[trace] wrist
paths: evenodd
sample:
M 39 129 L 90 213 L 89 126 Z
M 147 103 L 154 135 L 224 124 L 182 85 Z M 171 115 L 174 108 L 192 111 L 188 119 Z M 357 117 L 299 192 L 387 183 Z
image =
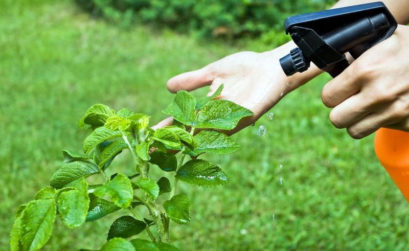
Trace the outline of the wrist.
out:
M 297 47 L 293 41 L 284 44 L 270 51 L 263 52 L 268 57 L 271 62 L 273 60 L 272 65 L 279 67 L 282 72 L 286 85 L 286 93 L 288 93 L 304 84 L 321 73 L 323 72 L 312 63 L 308 70 L 305 71 L 305 72 L 293 74 L 292 76 L 286 76 L 279 63 L 279 59 L 283 57 L 289 53 L 293 49 Z

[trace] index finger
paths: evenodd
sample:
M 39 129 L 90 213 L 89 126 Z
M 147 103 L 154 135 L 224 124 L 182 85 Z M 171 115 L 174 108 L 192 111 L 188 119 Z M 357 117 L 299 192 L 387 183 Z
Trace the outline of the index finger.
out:
M 210 85 L 212 83 L 213 79 L 212 75 L 209 70 L 208 71 L 207 67 L 201 69 L 180 74 L 172 78 L 167 82 L 167 86 L 168 90 L 172 92 L 176 92 L 180 90 L 184 90 L 189 91 L 202 87 L 206 85 Z

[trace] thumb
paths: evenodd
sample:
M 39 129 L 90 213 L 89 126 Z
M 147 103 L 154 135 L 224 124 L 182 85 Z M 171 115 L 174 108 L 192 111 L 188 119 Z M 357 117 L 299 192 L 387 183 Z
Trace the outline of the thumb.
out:
M 206 67 L 201 69 L 184 73 L 183 73 L 172 78 L 167 82 L 167 87 L 170 92 L 176 92 L 180 90 L 185 90 L 190 91 L 202 87 L 206 85 L 210 85 L 213 81 L 213 77 L 209 70 Z

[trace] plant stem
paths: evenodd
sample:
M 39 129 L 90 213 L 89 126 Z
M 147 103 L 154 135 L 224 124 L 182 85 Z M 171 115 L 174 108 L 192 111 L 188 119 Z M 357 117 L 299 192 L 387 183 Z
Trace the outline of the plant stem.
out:
M 158 209 L 156 204 L 149 201 L 144 200 L 135 195 L 134 194 L 134 198 L 144 204 L 146 208 L 147 208 L 149 213 L 153 219 L 158 229 L 158 236 L 157 241 L 161 242 L 163 238 L 162 238 L 166 233 L 166 228 L 164 224 L 161 219 L 160 210 L 161 209 Z M 155 240 L 156 242 L 156 237 Z
M 162 220 L 163 225 L 166 238 L 166 241 L 169 242 L 170 240 L 170 235 L 169 231 L 170 227 L 170 221 L 168 217 L 165 216 L 167 215 L 163 215 Z M 176 173 L 183 164 L 187 154 L 183 154 L 184 149 L 185 151 L 184 146 L 181 151 L 181 156 L 178 165 L 176 169 Z M 174 181 L 174 186 L 172 190 L 171 191 L 170 198 L 172 198 L 175 194 L 177 191 L 178 184 L 178 180 L 175 176 Z M 189 132 L 192 136 L 194 135 L 195 127 L 191 127 Z
M 169 231 L 170 221 L 168 217 L 167 218 L 165 214 L 161 214 L 161 218 L 163 226 L 164 226 L 164 230 L 166 239 L 166 242 L 170 243 L 170 236 Z
M 146 230 L 150 238 L 153 242 L 157 242 L 156 239 L 152 233 L 149 228 L 150 227 L 147 223 L 146 225 Z M 134 208 L 130 209 L 129 208 L 130 213 L 136 218 L 140 219 L 143 217 L 141 217 L 132 210 Z M 139 198 L 138 199 L 139 201 Z
M 157 242 L 156 238 L 154 236 L 150 230 L 150 226 L 148 225 L 147 224 L 146 230 L 148 234 L 148 235 L 153 242 Z
M 185 147 L 183 147 L 180 152 L 181 154 L 181 156 L 178 165 L 176 169 L 176 174 L 179 169 L 184 163 L 183 163 L 187 154 L 184 154 L 183 152 L 185 149 Z M 172 191 L 171 192 L 170 197 L 173 197 L 177 190 L 178 181 L 179 180 L 175 178 L 174 181 L 174 187 Z M 191 127 L 190 132 L 191 135 L 193 135 L 195 130 L 195 127 Z
M 154 204 L 147 202 L 146 204 L 148 208 L 148 210 L 154 221 L 157 226 L 158 230 L 158 241 L 161 242 L 164 235 L 164 226 L 161 221 L 160 216 L 160 210 L 157 209 L 155 204 Z
M 124 141 L 127 145 L 136 164 L 136 166 L 138 170 L 143 178 L 146 177 L 143 167 L 141 167 L 139 159 L 131 145 L 128 139 L 128 138 L 124 132 L 120 132 L 122 133 L 122 137 Z

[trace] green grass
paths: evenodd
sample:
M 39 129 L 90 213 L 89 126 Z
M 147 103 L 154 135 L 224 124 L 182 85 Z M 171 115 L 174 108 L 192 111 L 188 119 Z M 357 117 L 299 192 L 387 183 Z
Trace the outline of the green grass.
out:
M 173 236 L 176 245 L 185 250 L 407 250 L 409 221 L 408 204 L 378 162 L 373 152 L 373 136 L 360 141 L 352 140 L 345 132 L 334 129 L 327 119 L 329 111 L 320 103 L 320 89 L 328 78 L 320 77 L 291 94 L 273 109 L 273 121 L 264 116 L 258 123 L 235 136 L 243 149 L 230 156 L 208 156 L 212 161 L 219 162 L 232 180 L 225 188 L 203 189 L 185 185 L 181 188 L 189 193 L 193 201 L 192 222 L 189 226 L 176 226 Z M 152 121 L 158 121 L 164 117 L 161 112 L 173 97 L 165 88 L 166 80 L 175 74 L 197 68 L 240 49 L 218 43 L 202 42 L 166 31 L 151 31 L 147 28 L 137 27 L 126 32 L 99 20 L 93 20 L 76 8 L 71 1 L 17 1 L 5 0 L 0 3 L 0 140 L 1 200 L 0 250 L 5 250 L 8 244 L 8 234 L 13 221 L 13 212 L 18 205 L 31 199 L 36 191 L 47 182 L 61 160 L 60 149 L 79 149 L 85 133 L 77 128 L 77 122 L 87 107 L 95 103 L 105 103 L 116 108 L 128 107 L 133 110 L 152 114 Z M 109 223 L 88 223 L 80 230 L 66 230 L 59 221 L 53 236 L 45 250 L 72 250 L 82 248 L 98 248 L 104 239 Z M 257 136 L 257 130 L 261 124 L 268 130 L 264 136 Z

